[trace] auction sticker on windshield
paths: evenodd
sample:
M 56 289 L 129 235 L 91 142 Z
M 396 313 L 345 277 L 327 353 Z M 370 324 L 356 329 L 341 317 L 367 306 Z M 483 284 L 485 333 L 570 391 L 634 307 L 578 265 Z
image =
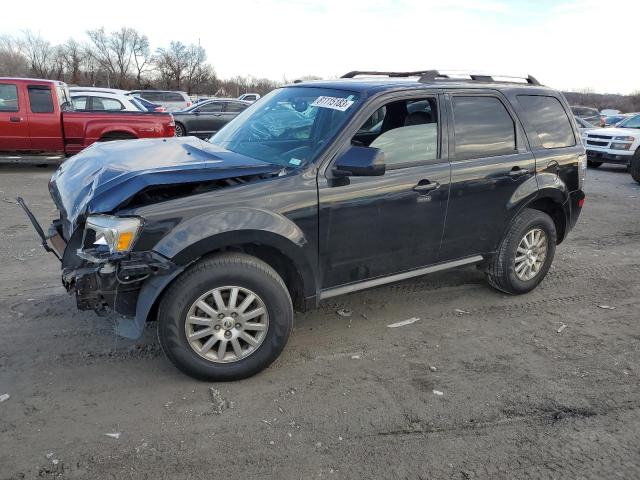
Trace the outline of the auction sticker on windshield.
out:
M 346 98 L 326 96 L 320 96 L 310 105 L 312 106 L 333 109 L 341 111 L 345 111 L 355 102 Z

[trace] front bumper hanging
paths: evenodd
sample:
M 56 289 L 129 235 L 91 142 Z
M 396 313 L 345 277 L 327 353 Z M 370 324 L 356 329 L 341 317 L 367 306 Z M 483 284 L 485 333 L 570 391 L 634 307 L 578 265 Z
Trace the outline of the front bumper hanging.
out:
M 41 240 L 41 243 L 45 251 L 52 253 L 61 261 L 66 247 L 66 242 L 56 228 L 55 223 L 49 228 L 48 235 L 46 235 L 34 215 L 27 206 L 23 198 L 17 196 L 16 201 L 22 208 L 26 214 Z

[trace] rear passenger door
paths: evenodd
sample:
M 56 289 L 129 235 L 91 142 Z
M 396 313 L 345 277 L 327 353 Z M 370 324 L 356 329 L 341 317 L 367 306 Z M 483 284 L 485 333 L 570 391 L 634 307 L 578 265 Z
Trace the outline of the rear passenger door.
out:
M 28 150 L 30 146 L 28 126 L 27 118 L 25 114 L 26 107 L 23 100 L 19 96 L 20 94 L 16 84 L 6 83 L 0 83 L 0 151 L 15 151 Z
M 50 85 L 27 85 L 27 91 L 29 108 L 28 112 L 30 141 L 32 150 L 51 152 L 60 152 L 64 151 L 64 147 L 61 116 L 59 109 L 55 103 L 52 91 Z
M 450 127 L 449 136 L 449 145 L 451 164 L 451 189 L 445 228 L 439 261 L 446 261 L 477 254 L 488 253 L 495 251 L 507 226 L 515 212 L 520 200 L 537 192 L 535 177 L 535 159 L 528 147 L 522 126 L 505 98 L 495 92 L 471 92 L 447 94 L 447 109 Z

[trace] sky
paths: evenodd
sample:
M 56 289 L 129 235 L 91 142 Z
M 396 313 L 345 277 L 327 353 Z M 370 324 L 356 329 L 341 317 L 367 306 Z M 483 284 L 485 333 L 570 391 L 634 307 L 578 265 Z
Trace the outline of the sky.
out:
M 206 48 L 209 60 L 220 78 L 242 75 L 292 80 L 309 74 L 331 79 L 352 70 L 454 70 L 506 75 L 533 75 L 545 85 L 564 90 L 590 89 L 599 92 L 627 94 L 640 89 L 640 62 L 636 47 L 640 0 L 543 0 L 535 1 L 513 0 L 254 0 L 169 2 L 164 0 L 150 2 L 79 0 L 32 0 L 27 3 L 5 1 L 0 18 L 0 34 L 18 35 L 27 28 L 53 42 L 60 43 L 70 37 L 86 40 L 86 30 L 104 26 L 108 32 L 128 25 L 148 35 L 153 48 L 165 46 L 172 40 L 200 44 Z

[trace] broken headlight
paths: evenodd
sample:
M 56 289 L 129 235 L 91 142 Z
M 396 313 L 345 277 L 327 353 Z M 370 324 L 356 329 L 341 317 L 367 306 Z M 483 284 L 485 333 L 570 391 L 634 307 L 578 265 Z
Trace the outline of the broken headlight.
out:
M 120 217 L 104 215 L 90 215 L 86 220 L 83 242 L 83 249 L 93 249 L 100 254 L 105 254 L 126 253 L 131 250 L 139 233 L 142 223 L 139 218 L 129 217 Z

